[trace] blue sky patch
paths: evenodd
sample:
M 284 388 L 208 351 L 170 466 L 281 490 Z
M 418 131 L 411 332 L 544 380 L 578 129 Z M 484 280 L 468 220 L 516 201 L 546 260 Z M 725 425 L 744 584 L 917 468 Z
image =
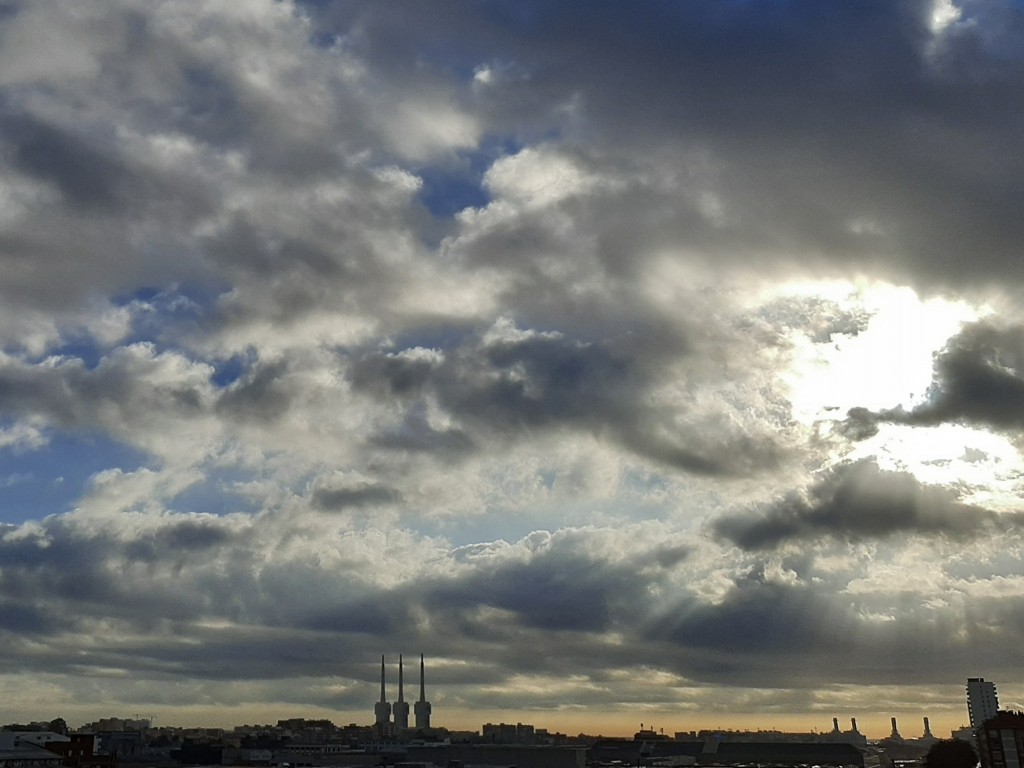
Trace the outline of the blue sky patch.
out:
M 439 168 L 432 168 L 419 171 L 423 184 L 420 194 L 421 201 L 434 216 L 440 218 L 448 218 L 468 207 L 483 207 L 491 200 L 481 185 L 481 174 L 471 171 L 455 171 Z
M 99 434 L 81 434 L 55 433 L 47 445 L 36 451 L 21 452 L 8 449 L 0 450 L 0 522 L 18 523 L 68 511 L 73 508 L 87 486 L 91 477 L 99 471 L 117 468 L 129 473 L 147 464 L 147 456 L 143 452 Z
M 239 354 L 226 359 L 212 361 L 214 372 L 211 378 L 213 384 L 221 388 L 227 387 L 242 377 L 255 361 L 257 356 L 251 352 L 244 355 Z

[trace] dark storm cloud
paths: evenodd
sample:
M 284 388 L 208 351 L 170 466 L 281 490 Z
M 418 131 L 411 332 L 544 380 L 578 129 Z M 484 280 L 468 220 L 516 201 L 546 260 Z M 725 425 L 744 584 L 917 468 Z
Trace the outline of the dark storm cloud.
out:
M 978 648 L 967 648 L 956 636 L 961 631 L 985 647 L 1000 647 L 1020 623 L 1021 601 L 974 596 L 965 602 L 968 617 L 964 623 L 947 612 L 926 606 L 927 596 L 912 591 L 905 594 L 859 595 L 836 589 L 825 573 L 814 579 L 791 581 L 769 576 L 763 563 L 746 574 L 736 577 L 730 589 L 714 603 L 701 603 L 687 597 L 662 616 L 652 617 L 641 632 L 653 655 L 660 646 L 666 658 L 665 666 L 696 680 L 727 686 L 757 686 L 797 689 L 827 680 L 829 684 L 876 684 L 883 679 L 899 680 L 902 685 L 939 683 L 976 663 Z M 1016 647 L 1009 654 L 1017 661 L 1023 655 Z M 990 615 L 991 630 L 984 628 Z
M 210 238 L 207 243 L 208 253 L 222 266 L 243 270 L 263 279 L 270 279 L 283 273 L 304 274 L 314 279 L 322 280 L 337 277 L 342 271 L 338 258 L 318 243 L 306 241 L 294 236 L 282 239 L 273 232 L 236 214 L 232 223 L 214 238 Z
M 434 429 L 427 421 L 420 407 L 414 405 L 397 428 L 372 435 L 369 440 L 370 445 L 390 450 L 435 455 L 441 457 L 449 456 L 464 457 L 470 454 L 474 447 L 473 439 L 464 430 L 456 428 Z
M 906 414 L 888 412 L 882 417 L 906 423 L 927 425 L 954 421 L 988 426 L 993 428 L 1014 430 L 1024 427 L 1024 329 L 1019 326 L 1000 328 L 985 321 L 970 326 L 952 340 L 936 358 L 934 383 L 928 394 L 928 402 Z
M 968 539 L 979 535 L 1002 520 L 997 514 L 981 508 L 958 502 L 956 493 L 948 489 L 925 486 L 911 474 L 881 470 L 873 461 L 866 460 L 840 466 L 826 474 L 803 492 L 792 492 L 776 503 L 766 505 L 752 514 L 722 516 L 712 524 L 715 534 L 747 550 L 770 549 L 791 541 L 832 538 L 855 541 L 911 534 L 942 535 L 957 539 Z M 1007 516 L 1009 522 L 1017 522 L 1017 517 Z
M 227 531 L 209 522 L 183 520 L 166 526 L 147 536 L 141 536 L 125 545 L 124 552 L 129 559 L 153 562 L 167 558 L 168 554 L 182 552 L 191 553 L 222 546 L 230 542 L 232 537 Z
M 402 495 L 396 490 L 387 486 L 369 483 L 365 483 L 348 487 L 340 487 L 336 488 L 326 487 L 317 488 L 313 493 L 311 500 L 312 505 L 318 509 L 331 511 L 357 507 L 396 503 L 402 501 Z
M 599 634 L 635 616 L 644 589 L 660 570 L 647 568 L 642 575 L 633 563 L 612 564 L 589 553 L 586 534 L 552 537 L 535 535 L 528 549 L 506 547 L 504 557 L 475 556 L 447 575 L 436 574 L 386 588 L 370 583 L 356 563 L 339 562 L 328 568 L 299 559 L 273 557 L 260 565 L 253 562 L 253 547 L 271 533 L 210 516 L 149 518 L 139 532 L 115 531 L 81 520 L 52 516 L 31 533 L 0 539 L 0 596 L 13 610 L 0 621 L 0 629 L 37 636 L 47 649 L 38 661 L 51 669 L 103 667 L 155 671 L 213 679 L 270 679 L 297 674 L 338 674 L 394 644 L 445 649 L 445 653 L 472 661 L 523 632 Z M 98 619 L 112 632 L 109 643 L 61 658 L 73 632 L 87 632 Z M 475 673 L 472 682 L 505 674 L 489 668 Z M 481 609 L 499 609 L 504 618 L 479 613 Z M 551 663 L 533 660 L 534 669 L 547 669 Z M 670 558 L 674 565 L 685 555 L 676 551 Z M 570 648 L 589 641 L 566 641 Z M 641 562 L 657 560 L 640 553 Z M 218 627 L 204 624 L 213 617 Z
M 205 644 L 188 649 L 192 674 L 225 678 L 244 668 L 244 674 L 264 677 L 295 672 L 273 672 L 273 660 L 264 658 L 280 640 L 274 629 L 301 628 L 323 632 L 386 635 L 408 621 L 408 600 L 384 600 L 377 589 L 357 589 L 327 597 L 333 590 L 329 585 L 338 575 L 298 563 L 279 563 L 255 570 L 251 567 L 253 531 L 212 516 L 154 519 L 134 535 L 51 515 L 30 535 L 0 539 L 0 598 L 12 608 L 6 629 L 49 636 L 59 648 L 67 631 L 86 631 L 97 617 L 117 624 L 119 637 L 129 638 L 136 632 L 153 632 L 154 638 L 134 651 L 131 639 L 111 643 L 107 650 L 76 656 L 80 664 L 106 663 L 91 656 L 107 653 L 107 662 L 132 668 L 164 667 L 184 672 L 180 637 L 199 637 Z M 211 633 L 200 625 L 203 619 L 211 616 L 264 628 L 253 637 L 249 631 Z M 230 650 L 251 653 L 244 663 L 216 670 Z M 176 624 L 175 637 L 161 638 L 168 621 Z M 277 655 L 292 657 L 292 652 L 280 648 Z M 258 655 L 252 649 L 266 645 Z
M 258 363 L 242 378 L 236 382 L 221 395 L 217 403 L 217 409 L 223 413 L 238 419 L 251 419 L 270 421 L 279 418 L 288 410 L 290 403 L 290 392 L 283 383 L 287 376 L 288 363 L 284 360 L 272 362 Z
M 230 420 L 268 422 L 280 419 L 289 409 L 293 396 L 287 360 L 254 361 L 244 375 L 214 394 L 209 367 L 174 353 L 158 353 L 152 345 L 139 344 L 116 348 L 102 358 L 95 368 L 87 368 L 80 358 L 66 357 L 41 366 L 11 357 L 0 363 L 0 410 L 25 417 L 40 417 L 66 428 L 110 428 L 116 431 L 130 431 L 132 426 L 157 420 L 174 419 L 180 423 L 219 414 Z
M 103 358 L 95 368 L 89 369 L 80 358 L 68 357 L 37 365 L 15 358 L 6 358 L 0 365 L 0 408 L 8 414 L 26 417 L 41 417 L 65 428 L 104 427 L 118 431 L 134 423 L 144 422 L 152 418 L 193 418 L 207 411 L 208 393 L 208 369 L 200 364 L 197 368 L 177 354 L 159 354 L 152 345 L 139 344 L 115 349 Z
M 933 380 L 924 403 L 910 410 L 894 409 L 875 412 L 862 408 L 851 409 L 839 428 L 853 440 L 865 439 L 877 433 L 879 422 L 926 426 L 953 423 L 968 424 L 1015 432 L 1024 427 L 1024 329 L 1019 326 L 999 326 L 985 320 L 970 325 L 950 340 L 935 358 Z
M 508 437 L 536 430 L 568 427 L 611 437 L 621 446 L 637 454 L 675 468 L 706 475 L 748 474 L 777 464 L 784 450 L 770 434 L 750 434 L 722 429 L 671 427 L 671 419 L 679 414 L 670 407 L 651 404 L 651 390 L 658 385 L 660 368 L 671 352 L 663 349 L 664 359 L 659 361 L 650 340 L 625 336 L 619 339 L 583 341 L 556 334 L 528 333 L 513 338 L 468 341 L 463 347 L 429 359 L 377 352 L 365 354 L 354 360 L 349 377 L 355 387 L 380 396 L 398 396 L 411 404 L 402 430 L 377 437 L 374 444 L 403 448 L 444 443 L 421 418 L 419 399 L 429 393 L 472 434 L 494 432 Z
M 724 658 L 732 654 L 741 655 L 779 654 L 798 656 L 815 652 L 823 647 L 850 646 L 849 641 L 844 639 L 847 621 L 843 620 L 837 624 L 829 618 L 844 613 L 830 604 L 829 598 L 807 586 L 793 586 L 767 580 L 762 565 L 737 581 L 721 602 L 709 605 L 692 603 L 680 605 L 675 613 L 656 622 L 647 631 L 651 638 L 666 640 L 685 648 L 711 650 Z
M 101 152 L 81 139 L 58 128 L 22 115 L 11 115 L 0 112 L 0 141 L 5 141 L 12 145 L 14 166 L 26 173 L 56 185 L 71 205 L 78 207 L 114 208 L 127 202 L 124 189 L 128 173 L 116 157 Z
M 541 123 L 571 102 L 578 111 L 580 134 L 612 155 L 617 147 L 641 146 L 652 155 L 694 148 L 712 172 L 702 181 L 723 200 L 724 221 L 715 227 L 695 217 L 693 227 L 674 230 L 672 217 L 618 218 L 609 210 L 623 239 L 680 241 L 709 248 L 719 258 L 793 254 L 816 255 L 819 265 L 852 263 L 922 281 L 986 281 L 994 274 L 1017 276 L 1016 246 L 1024 232 L 1020 213 L 1022 162 L 1016 138 L 1024 112 L 1024 61 L 1013 42 L 1022 26 L 1022 9 L 1011 2 L 963 5 L 964 21 L 932 32 L 932 2 L 825 4 L 806 2 L 755 4 L 651 4 L 641 13 L 624 15 L 616 4 L 531 3 L 520 13 L 508 13 L 485 3 L 468 12 L 412 4 L 383 8 L 374 4 L 311 7 L 326 28 L 358 29 L 350 43 L 383 71 L 400 71 L 424 59 L 443 71 L 470 71 L 479 64 L 520 74 L 477 98 L 494 131 L 529 137 L 545 134 Z M 674 159 L 681 170 L 692 166 L 681 152 Z M 453 38 L 463 42 L 452 52 L 443 43 Z M 631 254 L 622 252 L 616 260 L 627 264 Z
M 133 536 L 120 535 L 112 530 L 87 530 L 61 516 L 50 516 L 40 523 L 40 528 L 30 535 L 0 540 L 0 595 L 21 605 L 64 620 L 50 622 L 52 632 L 89 620 L 98 608 L 101 615 L 143 626 L 162 619 L 194 617 L 218 602 L 216 590 L 187 590 L 150 571 L 148 589 L 142 593 L 123 573 L 135 563 L 166 567 L 177 573 L 187 572 L 208 557 L 220 554 L 230 545 L 238 545 L 243 541 L 211 520 L 169 520 L 167 525 Z
M 9 598 L 4 600 L 4 608 L 0 617 L 0 634 L 8 632 L 23 636 L 40 635 L 49 635 L 61 630 L 68 630 L 73 622 L 62 620 L 57 614 L 43 606 L 22 603 L 16 599 Z
M 832 682 L 871 682 L 881 669 L 927 683 L 944 677 L 950 668 L 969 667 L 969 655 L 1000 647 L 1006 635 L 1020 631 L 1019 603 L 996 596 L 972 598 L 971 651 L 966 653 L 949 617 L 924 606 L 899 608 L 893 621 L 874 625 L 862 617 L 853 599 L 836 601 L 836 585 L 818 575 L 810 560 L 799 580 L 782 582 L 761 564 L 734 578 L 732 586 L 714 602 L 700 599 L 682 584 L 666 580 L 671 570 L 698 554 L 652 542 L 611 561 L 588 531 L 534 534 L 514 545 L 471 546 L 442 555 L 439 567 L 388 587 L 372 583 L 356 564 L 342 560 L 325 567 L 309 557 L 316 544 L 310 539 L 283 558 L 268 521 L 238 530 L 229 521 L 206 516 L 185 520 L 151 518 L 144 529 L 132 535 L 53 516 L 38 531 L 0 540 L 0 595 L 14 610 L 0 621 L 0 630 L 34 638 L 32 654 L 19 652 L 20 668 L 88 676 L 97 669 L 121 669 L 143 678 L 152 674 L 220 681 L 273 681 L 303 675 L 373 681 L 377 670 L 366 661 L 402 650 L 459 659 L 461 664 L 430 672 L 430 686 L 442 686 L 449 701 L 485 684 L 496 689 L 487 695 L 507 706 L 553 706 L 559 697 L 503 691 L 505 681 L 517 675 L 564 677 L 566 671 L 606 688 L 612 701 L 668 701 L 668 691 L 623 691 L 615 681 L 624 670 L 671 670 L 692 681 L 732 685 L 782 686 L 814 685 L 825 667 Z M 81 649 L 75 637 L 98 631 L 99 621 L 108 641 Z M 608 642 L 609 631 L 623 641 Z M 341 551 L 359 544 L 351 539 Z
M 581 556 L 553 552 L 524 562 L 504 564 L 490 571 L 477 569 L 454 582 L 438 583 L 430 595 L 432 607 L 443 612 L 464 610 L 483 605 L 491 606 L 515 614 L 515 624 L 550 631 L 577 631 L 598 632 L 610 629 L 617 602 L 629 600 L 631 595 L 639 591 L 639 580 L 632 576 L 629 569 L 610 567 L 606 564 Z

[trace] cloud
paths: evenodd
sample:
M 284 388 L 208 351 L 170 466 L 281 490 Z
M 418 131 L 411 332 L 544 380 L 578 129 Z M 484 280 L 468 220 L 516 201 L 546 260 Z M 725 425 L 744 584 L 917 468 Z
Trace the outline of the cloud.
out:
M 919 534 L 940 535 L 961 539 L 983 535 L 988 528 L 1001 526 L 1001 518 L 996 513 L 959 502 L 955 490 L 924 486 L 910 473 L 882 471 L 874 461 L 864 460 L 842 465 L 824 475 L 804 491 L 790 493 L 777 502 L 765 505 L 754 514 L 722 516 L 712 524 L 716 534 L 747 550 L 770 549 L 790 542 L 828 538 L 852 541 Z
M 733 266 L 751 262 L 793 267 L 792 259 L 839 271 L 867 269 L 924 285 L 988 282 L 993 273 L 1013 277 L 1013 243 L 1021 233 L 1011 210 L 994 202 L 1009 199 L 1015 184 L 1013 134 L 1004 128 L 1022 108 L 1014 85 L 1022 73 L 1005 31 L 1019 23 L 1020 10 L 1005 2 L 963 11 L 960 21 L 935 32 L 932 2 L 898 5 L 874 3 L 824 12 L 809 5 L 658 8 L 625 20 L 610 3 L 586 10 L 532 6 L 519 15 L 484 9 L 461 15 L 427 8 L 400 16 L 370 8 L 313 10 L 324 25 L 345 29 L 356 20 L 358 51 L 386 71 L 410 66 L 422 51 L 450 39 L 473 40 L 452 54 L 467 71 L 498 60 L 523 73 L 475 91 L 490 131 L 533 137 L 556 119 L 568 140 L 601 151 L 602 176 L 620 178 L 624 168 L 644 170 L 591 221 L 591 236 L 621 268 L 640 267 L 636 249 L 615 254 L 613 245 L 679 242 Z M 517 228 L 522 243 L 531 243 L 529 228 Z
M 536 333 L 517 329 L 501 320 L 486 334 L 448 351 L 369 352 L 353 362 L 350 377 L 356 388 L 409 402 L 411 408 L 429 398 L 472 434 L 481 431 L 507 439 L 536 430 L 574 429 L 608 435 L 625 448 L 654 461 L 699 474 L 724 475 L 754 472 L 780 462 L 788 448 L 769 433 L 747 434 L 709 416 L 708 423 L 685 424 L 684 403 L 658 400 L 664 361 L 657 358 L 656 341 L 636 334 L 613 339 L 576 340 L 559 333 Z M 403 429 L 409 437 L 380 437 L 377 444 L 412 447 L 411 435 L 429 428 L 420 419 L 407 416 Z
M 654 4 L 629 14 L 613 3 L 472 5 L 187 0 L 59 3 L 6 3 L 0 61 L 0 460 L 27 467 L 41 490 L 67 476 L 65 495 L 41 493 L 19 514 L 19 484 L 0 489 L 14 524 L 0 527 L 0 635 L 6 648 L 0 698 L 14 701 L 26 672 L 57 701 L 241 707 L 262 701 L 340 708 L 366 718 L 380 653 L 423 651 L 435 658 L 439 701 L 475 714 L 484 706 L 578 708 L 814 708 L 854 695 L 836 685 L 925 684 L 970 671 L 974 653 L 1019 668 L 1021 547 L 1014 459 L 987 441 L 961 450 L 979 475 L 1001 460 L 1000 478 L 947 488 L 931 485 L 909 451 L 884 441 L 886 426 L 960 422 L 1015 434 L 1019 427 L 1021 335 L 1009 300 L 1019 280 L 1021 59 L 1015 37 L 1022 11 L 1002 1 L 937 9 L 935 3 Z M 825 391 L 798 402 L 799 373 L 821 369 L 865 392 L 872 369 L 841 365 L 860 338 L 879 333 L 872 296 L 900 292 L 919 303 L 940 292 L 977 310 L 988 299 L 1004 314 L 964 328 L 937 357 L 926 403 L 901 413 L 864 399 L 834 434 Z M 932 351 L 908 331 L 914 359 Z
M 927 425 L 953 421 L 972 423 L 1002 429 L 1016 429 L 1024 425 L 1021 415 L 1024 398 L 1024 334 L 1019 326 L 1000 328 L 985 321 L 969 326 L 936 357 L 935 370 L 936 379 L 926 403 L 907 414 L 887 413 L 884 418 L 911 424 Z
M 1024 335 L 1018 325 L 1005 326 L 985 320 L 969 325 L 951 339 L 935 357 L 933 381 L 922 404 L 908 410 L 902 408 L 874 411 L 863 408 L 851 409 L 841 427 L 842 432 L 855 441 L 877 435 L 879 423 L 890 423 L 926 427 L 949 423 L 967 424 L 1014 432 L 1024 425 L 1021 414 L 1024 403 L 1024 378 L 1021 374 L 1024 357 Z
M 330 488 L 322 487 L 315 490 L 312 497 L 312 503 L 315 508 L 326 510 L 332 510 L 369 505 L 387 504 L 400 502 L 402 497 L 398 492 L 385 486 L 367 483 L 350 487 Z

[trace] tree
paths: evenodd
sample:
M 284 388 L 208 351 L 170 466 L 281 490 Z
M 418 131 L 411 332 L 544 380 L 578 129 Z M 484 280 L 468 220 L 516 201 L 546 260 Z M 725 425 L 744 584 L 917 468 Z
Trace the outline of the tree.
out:
M 974 749 L 968 742 L 957 739 L 937 740 L 929 749 L 924 759 L 925 768 L 975 768 L 978 763 L 978 758 Z

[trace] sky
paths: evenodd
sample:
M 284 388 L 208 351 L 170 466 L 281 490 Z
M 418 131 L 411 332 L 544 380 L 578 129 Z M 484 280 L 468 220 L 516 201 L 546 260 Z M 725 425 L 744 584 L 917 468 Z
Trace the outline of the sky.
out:
M 698 2 L 357 2 L 260 0 L 0 0 L 0 721 L 152 715 L 159 725 L 227 725 L 302 716 L 371 723 L 382 653 L 395 699 L 398 655 L 424 656 L 434 724 L 457 728 L 518 721 L 575 733 L 716 727 L 830 729 L 832 716 L 881 738 L 896 714 L 907 737 L 929 716 L 939 736 L 966 722 L 965 677 L 995 680 L 1004 707 L 1024 708 L 1024 304 L 1024 8 L 1008 0 L 730 0 Z

